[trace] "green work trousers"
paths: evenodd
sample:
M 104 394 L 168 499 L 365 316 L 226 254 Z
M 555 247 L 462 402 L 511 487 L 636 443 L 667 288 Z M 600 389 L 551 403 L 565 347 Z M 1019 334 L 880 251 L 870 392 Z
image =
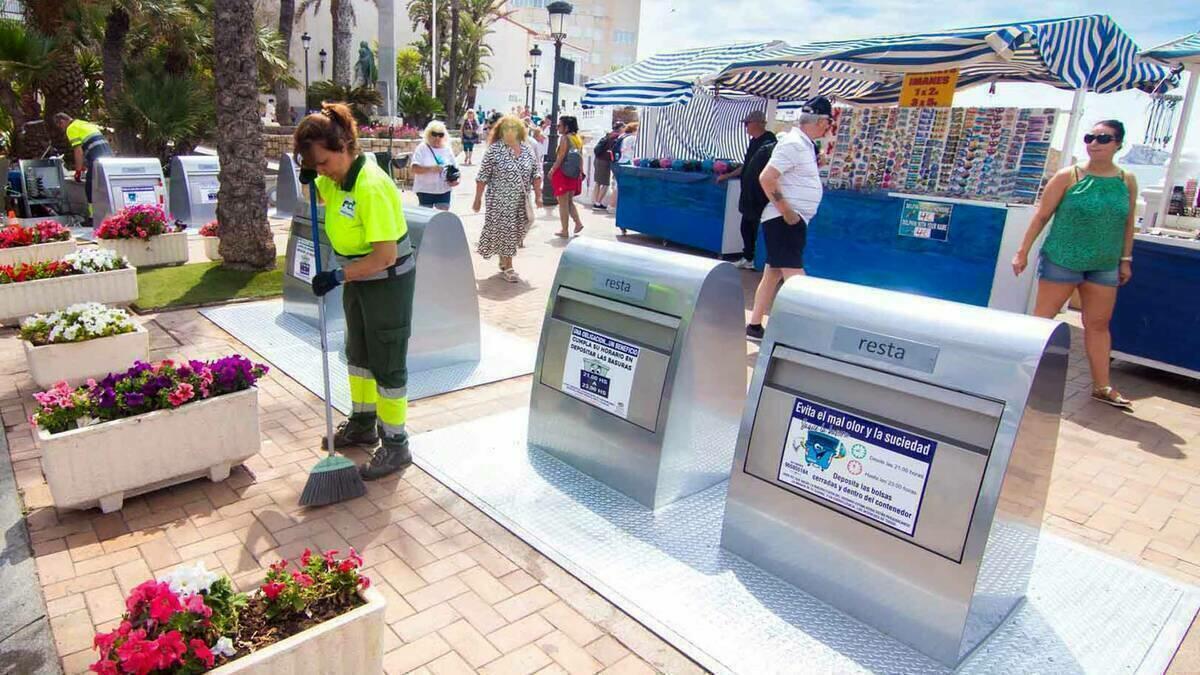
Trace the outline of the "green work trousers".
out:
M 407 415 L 407 351 L 410 334 L 415 277 L 415 268 L 403 274 L 386 279 L 348 282 L 343 290 L 343 304 L 346 321 L 346 351 L 352 407 L 351 423 L 362 428 L 377 425 L 384 443 L 403 441 L 406 437 L 405 427 Z

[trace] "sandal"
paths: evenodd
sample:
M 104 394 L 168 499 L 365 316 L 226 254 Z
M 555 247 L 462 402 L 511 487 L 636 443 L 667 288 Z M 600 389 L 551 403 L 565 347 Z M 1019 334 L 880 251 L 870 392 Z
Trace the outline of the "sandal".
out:
M 1115 389 L 1111 386 L 1094 388 L 1091 395 L 1093 399 L 1112 406 L 1132 411 L 1133 409 L 1133 402 L 1125 398 Z
M 584 228 L 584 225 L 580 222 L 575 225 L 574 230 L 574 234 L 578 234 L 581 233 Z
M 510 267 L 504 270 L 502 274 L 504 280 L 510 283 L 517 283 L 520 278 L 514 269 Z

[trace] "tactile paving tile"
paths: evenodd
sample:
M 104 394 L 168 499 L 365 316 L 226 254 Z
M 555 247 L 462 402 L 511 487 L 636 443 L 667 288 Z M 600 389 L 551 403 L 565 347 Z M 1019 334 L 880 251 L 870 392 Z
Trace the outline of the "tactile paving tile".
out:
M 269 362 L 318 396 L 323 396 L 322 370 L 319 333 L 316 328 L 282 310 L 282 301 L 272 300 L 202 309 L 200 313 L 256 352 Z M 485 323 L 481 325 L 481 359 L 477 362 L 468 362 L 422 371 L 410 371 L 408 383 L 409 401 L 529 374 L 533 371 L 536 345 Z M 344 332 L 329 333 L 331 391 L 335 408 L 346 414 L 351 410 L 344 349 Z
M 727 481 L 654 512 L 526 443 L 528 410 L 523 409 L 417 435 L 411 444 L 417 464 L 705 667 L 715 672 L 747 673 L 822 672 L 945 673 L 947 668 L 718 547 Z M 1198 590 L 1094 550 L 1043 532 L 1026 602 L 958 668 L 963 673 L 1079 673 L 1162 672 L 1200 605 Z M 987 573 L 1002 576 L 1007 566 L 1001 564 Z

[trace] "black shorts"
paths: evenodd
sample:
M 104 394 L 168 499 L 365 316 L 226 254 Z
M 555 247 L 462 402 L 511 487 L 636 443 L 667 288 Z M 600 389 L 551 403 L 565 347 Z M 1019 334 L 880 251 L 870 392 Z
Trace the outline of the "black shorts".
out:
M 803 268 L 803 255 L 805 247 L 807 227 L 806 222 L 802 219 L 795 226 L 789 226 L 781 216 L 764 221 L 761 226 L 766 246 L 766 264 L 775 268 Z
M 451 191 L 443 193 L 432 193 L 418 192 L 417 194 L 420 206 L 427 207 L 433 207 L 439 205 L 450 205 Z

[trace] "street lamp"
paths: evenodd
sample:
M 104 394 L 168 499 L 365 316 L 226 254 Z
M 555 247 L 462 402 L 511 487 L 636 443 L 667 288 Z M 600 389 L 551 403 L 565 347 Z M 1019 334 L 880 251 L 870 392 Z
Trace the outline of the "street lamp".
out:
M 530 88 L 533 75 L 528 69 L 524 74 L 525 90 L 525 105 L 526 109 L 530 109 Z
M 319 72 L 322 77 L 324 76 L 327 57 L 328 55 L 327 51 L 323 48 L 318 52 L 319 62 Z
M 538 45 L 535 44 L 529 53 L 531 57 L 532 83 L 531 92 L 531 102 L 530 107 L 531 117 L 537 114 L 536 109 L 537 75 L 540 58 L 543 54 Z
M 558 135 L 557 128 L 559 110 L 560 80 L 559 74 L 561 57 L 562 44 L 566 37 L 564 25 L 567 16 L 571 14 L 573 8 L 571 4 L 560 0 L 548 4 L 546 8 L 549 16 L 550 35 L 555 45 L 555 53 L 553 73 L 551 122 L 547 154 L 544 161 L 543 204 L 552 204 L 555 198 L 549 175 L 550 169 L 556 156 Z
M 312 39 L 308 32 L 304 32 L 301 37 L 301 40 L 304 52 L 305 71 L 304 102 L 306 113 L 311 112 L 309 105 L 309 52 L 310 44 Z

